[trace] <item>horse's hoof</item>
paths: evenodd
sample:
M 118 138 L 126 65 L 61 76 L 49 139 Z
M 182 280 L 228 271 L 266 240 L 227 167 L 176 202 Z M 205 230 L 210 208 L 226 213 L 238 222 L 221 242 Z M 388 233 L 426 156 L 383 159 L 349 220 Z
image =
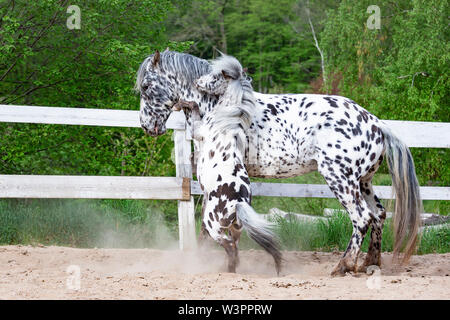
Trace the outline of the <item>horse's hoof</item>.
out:
M 341 276 L 341 277 L 345 276 L 347 272 L 353 272 L 355 271 L 355 267 L 350 267 L 342 260 L 341 260 L 331 273 L 331 276 L 335 277 L 337 276 Z
M 357 272 L 366 273 L 370 268 L 370 266 L 372 266 L 380 268 L 381 266 L 381 260 L 379 259 L 375 259 L 369 256 L 367 256 L 367 257 L 363 263 L 363 264 L 356 268 Z
M 344 277 L 346 273 L 342 268 L 336 268 L 331 272 L 331 276 L 334 277 Z
M 367 271 L 367 265 L 364 264 L 357 267 L 357 272 L 360 273 L 366 273 Z

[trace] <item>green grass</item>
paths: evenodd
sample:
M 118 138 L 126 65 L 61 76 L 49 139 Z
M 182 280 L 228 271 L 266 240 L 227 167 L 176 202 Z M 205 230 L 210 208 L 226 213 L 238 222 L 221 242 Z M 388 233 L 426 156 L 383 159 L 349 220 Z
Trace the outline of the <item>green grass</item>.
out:
M 175 233 L 175 228 L 169 228 L 170 224 L 166 223 L 164 214 L 150 205 L 148 201 L 122 200 L 55 200 L 0 200 L 0 244 L 32 244 L 59 245 L 79 247 L 163 247 L 167 244 L 172 244 L 176 242 Z
M 446 253 L 450 252 L 450 224 L 447 227 L 439 229 L 431 229 L 424 232 L 422 236 L 420 244 L 418 248 L 418 254 L 437 253 Z
M 336 250 L 343 251 L 346 249 L 352 233 L 352 226 L 349 217 L 344 213 L 339 213 L 329 218 L 327 222 L 321 220 L 314 222 L 300 222 L 296 220 L 288 220 L 281 218 L 278 219 L 278 233 L 284 249 L 289 250 L 303 250 L 326 251 L 332 251 Z M 418 254 L 439 253 L 445 253 L 450 252 L 450 223 L 447 226 L 440 229 L 428 229 L 422 234 L 417 251 Z M 390 218 L 385 223 L 383 230 L 382 243 L 382 252 L 388 252 L 392 251 L 394 238 Z M 370 240 L 370 228 L 362 246 L 362 251 L 367 252 L 368 247 Z
M 178 235 L 176 201 L 112 200 L 37 200 L 2 199 L 0 203 L 0 244 L 31 244 L 58 245 L 78 247 L 143 247 L 164 248 L 176 246 Z M 349 217 L 345 213 L 335 215 L 326 223 L 319 221 L 312 223 L 299 222 L 295 220 L 277 219 L 277 232 L 281 240 L 283 248 L 287 250 L 313 250 L 322 251 L 345 250 L 351 235 L 352 229 Z M 252 204 L 256 211 L 266 214 L 273 206 L 285 211 L 310 214 L 322 216 L 324 208 L 342 208 L 336 199 L 253 197 Z M 423 234 L 418 250 L 418 254 L 450 252 L 450 227 L 437 230 L 429 230 Z M 294 183 L 324 183 L 323 178 L 316 172 L 307 175 L 283 180 L 266 179 L 263 181 Z M 425 212 L 434 212 L 447 215 L 450 201 L 424 201 Z M 382 251 L 392 251 L 393 234 L 388 220 L 384 227 Z M 243 233 L 240 245 L 241 249 L 260 248 Z M 201 197 L 196 196 L 196 227 L 198 232 L 200 228 Z M 390 175 L 376 175 L 375 184 L 383 185 L 390 184 Z M 367 251 L 369 237 L 365 238 L 362 250 Z
M 314 222 L 301 222 L 295 219 L 276 218 L 276 232 L 280 239 L 283 250 L 314 251 L 321 251 L 325 252 L 340 251 L 345 251 L 348 245 L 352 232 L 352 226 L 349 217 L 344 213 L 339 213 L 329 218 L 327 222 L 321 220 Z M 447 226 L 440 229 L 427 229 L 420 238 L 420 242 L 417 249 L 417 254 L 442 253 L 450 252 L 450 223 Z M 393 248 L 393 242 L 394 238 L 390 219 L 387 219 L 383 229 L 382 246 L 382 252 L 391 252 Z M 239 249 L 261 249 L 258 245 L 249 238 L 245 232 L 242 233 Z M 362 246 L 362 251 L 367 252 L 370 239 L 370 228 Z M 197 230 L 201 229 L 199 219 L 197 225 Z

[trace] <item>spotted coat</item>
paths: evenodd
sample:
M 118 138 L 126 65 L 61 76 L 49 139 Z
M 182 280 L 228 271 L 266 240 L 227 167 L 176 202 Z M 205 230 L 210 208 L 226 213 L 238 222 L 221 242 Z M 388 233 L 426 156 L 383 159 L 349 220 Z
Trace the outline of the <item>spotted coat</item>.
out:
M 248 134 L 248 145 L 244 158 L 245 167 L 249 176 L 277 178 L 293 177 L 317 170 L 323 177 L 340 202 L 348 212 L 353 225 L 353 233 L 346 251 L 332 274 L 336 275 L 358 270 L 356 265 L 362 242 L 370 226 L 371 238 L 368 255 L 359 270 L 364 271 L 370 264 L 380 265 L 381 234 L 384 220 L 386 216 L 385 210 L 373 191 L 372 178 L 382 161 L 384 156 L 388 156 L 388 163 L 396 190 L 399 216 L 404 231 L 396 230 L 396 245 L 406 239 L 405 234 L 409 234 L 408 252 L 411 253 L 417 237 L 417 229 L 421 203 L 412 159 L 409 150 L 403 142 L 392 134 L 388 127 L 375 116 L 353 101 L 345 97 L 330 95 L 302 94 L 263 94 L 254 92 L 256 104 Z M 141 104 L 141 123 L 145 131 L 150 134 L 160 133 L 164 131 L 165 112 L 157 109 L 174 103 L 180 98 L 198 103 L 201 118 L 217 106 L 218 96 L 199 91 L 193 83 L 176 83 L 181 78 L 155 67 L 149 67 L 146 73 L 148 81 L 159 88 L 151 93 L 141 88 L 143 100 Z M 221 156 L 226 145 L 218 145 L 215 150 L 215 156 Z M 162 90 L 162 83 L 171 78 L 175 79 Z M 206 69 L 192 77 L 197 78 L 210 71 Z M 155 97 L 164 97 L 164 101 L 155 102 Z M 196 63 L 204 65 L 204 60 L 198 59 Z M 153 116 L 145 116 L 146 112 L 153 112 Z M 405 204 L 407 198 L 412 199 L 409 204 Z M 191 124 L 190 113 L 187 122 Z

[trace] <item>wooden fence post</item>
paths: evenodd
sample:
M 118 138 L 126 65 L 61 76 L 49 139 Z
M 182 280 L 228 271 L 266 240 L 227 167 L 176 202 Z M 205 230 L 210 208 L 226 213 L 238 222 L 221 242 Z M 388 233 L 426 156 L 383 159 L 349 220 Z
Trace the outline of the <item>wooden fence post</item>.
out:
M 183 191 L 190 195 L 190 183 L 192 179 L 192 167 L 190 158 L 192 150 L 191 145 L 191 141 L 192 139 L 189 130 L 186 130 L 186 121 L 184 113 L 181 111 L 179 112 L 174 112 L 173 111 L 166 124 L 166 128 L 174 129 L 173 137 L 175 149 L 176 176 L 184 178 L 183 185 Z M 190 196 L 188 201 L 178 200 L 179 239 L 180 250 L 192 249 L 196 248 L 195 215 L 195 206 L 193 196 Z

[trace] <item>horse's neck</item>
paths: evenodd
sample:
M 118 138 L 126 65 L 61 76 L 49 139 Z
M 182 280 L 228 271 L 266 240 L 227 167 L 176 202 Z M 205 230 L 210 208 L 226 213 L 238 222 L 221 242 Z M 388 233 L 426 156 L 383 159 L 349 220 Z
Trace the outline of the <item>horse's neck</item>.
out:
M 191 101 L 196 102 L 199 108 L 199 114 L 202 119 L 205 114 L 213 111 L 218 101 L 217 97 L 206 94 L 200 91 L 192 85 L 181 84 L 178 89 L 179 95 L 179 99 L 191 102 Z M 190 114 L 187 114 L 188 122 L 190 119 Z
M 240 161 L 244 161 L 245 150 L 247 147 L 247 136 L 243 126 L 241 125 L 236 125 L 236 123 L 241 121 L 240 117 L 236 116 L 232 113 L 228 114 L 228 113 L 218 115 L 219 110 L 229 108 L 230 110 L 238 107 L 234 105 L 223 104 L 219 102 L 212 111 L 205 114 L 201 122 L 203 135 L 208 142 L 220 141 L 223 143 L 228 140 L 224 145 L 229 145 L 228 151 L 235 155 L 236 158 Z M 230 125 L 227 125 L 228 121 Z
M 235 97 L 237 96 L 230 91 L 232 90 L 226 90 L 218 99 L 211 109 L 206 111 L 205 113 L 212 113 L 218 110 L 222 110 L 227 109 L 229 110 L 233 108 L 237 108 L 238 105 L 242 103 L 242 101 L 240 101 Z

